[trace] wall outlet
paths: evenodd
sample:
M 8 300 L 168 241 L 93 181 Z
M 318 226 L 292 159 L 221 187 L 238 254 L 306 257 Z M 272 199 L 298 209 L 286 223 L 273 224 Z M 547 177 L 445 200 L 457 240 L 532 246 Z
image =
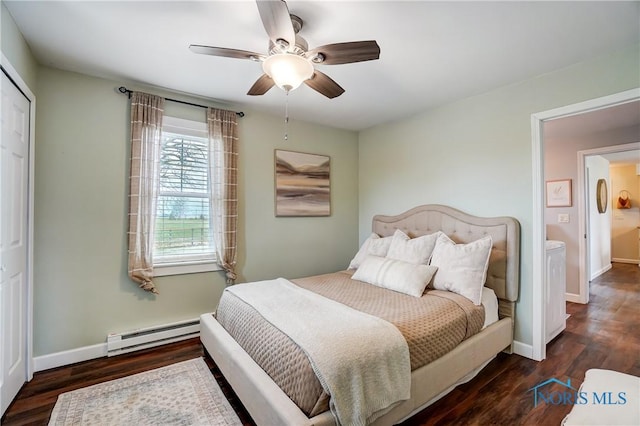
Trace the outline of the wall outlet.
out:
M 570 223 L 569 214 L 558 214 L 558 223 Z

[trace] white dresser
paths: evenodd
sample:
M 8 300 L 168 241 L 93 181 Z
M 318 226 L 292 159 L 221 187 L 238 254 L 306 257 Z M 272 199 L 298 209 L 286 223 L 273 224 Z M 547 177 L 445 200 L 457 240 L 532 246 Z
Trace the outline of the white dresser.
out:
M 550 341 L 566 328 L 566 256 L 565 243 L 561 241 L 549 240 L 546 243 L 546 275 L 545 279 L 546 291 L 546 344 Z

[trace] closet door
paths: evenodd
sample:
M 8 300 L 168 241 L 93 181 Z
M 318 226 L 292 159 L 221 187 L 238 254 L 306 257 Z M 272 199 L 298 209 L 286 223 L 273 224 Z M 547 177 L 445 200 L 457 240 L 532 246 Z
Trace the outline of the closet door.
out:
M 2 370 L 0 380 L 0 406 L 2 415 L 27 379 L 27 320 L 28 274 L 28 227 L 30 102 L 26 97 L 7 76 L 3 68 L 1 75 L 1 99 L 0 120 L 2 129 L 0 143 L 0 344 L 0 365 Z

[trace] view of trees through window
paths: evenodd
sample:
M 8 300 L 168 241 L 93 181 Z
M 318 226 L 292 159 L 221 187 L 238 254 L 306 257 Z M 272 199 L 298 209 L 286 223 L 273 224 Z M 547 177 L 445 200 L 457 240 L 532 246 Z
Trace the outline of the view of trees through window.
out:
M 154 258 L 162 263 L 162 257 L 169 261 L 211 258 L 214 252 L 211 241 L 209 214 L 210 195 L 208 173 L 208 139 L 163 132 L 160 166 L 159 192 L 156 217 Z

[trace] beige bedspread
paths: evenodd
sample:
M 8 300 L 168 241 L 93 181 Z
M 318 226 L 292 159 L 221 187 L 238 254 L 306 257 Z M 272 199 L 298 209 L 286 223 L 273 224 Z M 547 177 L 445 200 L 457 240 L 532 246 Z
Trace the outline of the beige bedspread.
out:
M 284 333 L 305 352 L 318 379 L 330 398 L 329 405 L 338 425 L 364 426 L 371 423 L 398 403 L 410 399 L 411 375 L 408 346 L 402 334 L 394 325 L 378 317 L 364 313 L 300 287 L 283 278 L 237 285 L 227 288 L 224 292 L 230 292 L 258 311 L 264 319 Z M 300 320 L 291 322 L 292 317 Z
M 406 339 L 409 347 L 412 371 L 447 353 L 465 339 L 480 331 L 484 320 L 484 308 L 457 294 L 435 290 L 428 291 L 423 297 L 417 298 L 352 280 L 350 270 L 335 273 L 293 280 L 297 285 L 361 311 L 377 316 L 395 325 Z M 307 357 L 289 338 L 263 319 L 254 309 L 225 292 L 216 311 L 217 320 L 256 362 L 307 415 L 312 416 L 328 409 L 328 399 L 315 375 Z

